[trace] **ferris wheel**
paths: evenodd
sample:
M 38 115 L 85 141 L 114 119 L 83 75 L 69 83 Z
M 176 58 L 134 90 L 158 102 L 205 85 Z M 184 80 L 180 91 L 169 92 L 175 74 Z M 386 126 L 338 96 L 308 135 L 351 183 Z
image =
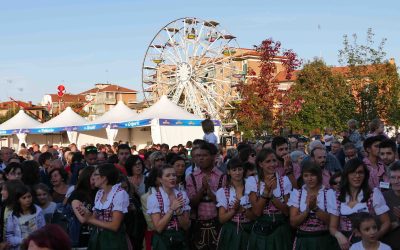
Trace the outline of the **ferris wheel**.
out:
M 190 112 L 202 117 L 208 116 L 214 119 L 219 119 L 223 118 L 225 110 L 230 107 L 230 103 L 237 94 L 233 90 L 234 86 L 244 75 L 242 67 L 235 64 L 235 55 L 239 47 L 234 36 L 225 30 L 215 21 L 205 21 L 198 18 L 188 17 L 174 20 L 159 30 L 148 46 L 144 59 L 142 69 L 142 84 L 145 100 L 150 103 L 157 101 L 161 96 L 165 95 L 173 102 Z

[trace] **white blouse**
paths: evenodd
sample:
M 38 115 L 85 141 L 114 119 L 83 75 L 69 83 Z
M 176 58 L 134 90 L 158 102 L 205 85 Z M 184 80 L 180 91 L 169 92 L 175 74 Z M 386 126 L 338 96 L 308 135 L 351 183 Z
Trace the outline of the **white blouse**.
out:
M 120 188 L 121 184 L 119 183 L 114 185 L 109 193 L 108 193 L 106 201 L 104 203 L 100 202 L 104 192 L 102 189 L 97 192 L 95 200 L 95 204 L 93 210 L 97 210 L 95 209 L 102 210 L 107 209 L 113 204 L 112 212 L 113 211 L 119 211 L 123 213 L 127 213 L 128 212 L 129 200 L 129 196 L 126 191 Z
M 364 212 L 369 212 L 367 202 L 360 202 L 356 204 L 353 208 L 349 207 L 347 203 L 350 201 L 350 197 L 347 193 L 346 198 L 346 202 L 342 202 L 340 207 L 340 211 L 338 211 L 338 207 L 337 203 L 336 192 L 330 192 L 328 196 L 328 212 L 333 215 L 339 216 L 340 215 L 350 215 L 355 213 Z M 376 215 L 380 215 L 390 210 L 388 206 L 387 206 L 384 198 L 381 192 L 378 188 L 374 188 L 372 196 L 372 205 L 376 214 Z M 363 199 L 363 193 L 362 189 L 358 195 L 357 200 L 360 201 Z
M 256 176 L 250 176 L 250 177 L 246 179 L 245 190 L 245 194 L 249 196 L 251 192 L 253 192 L 257 193 L 257 189 L 259 193 L 259 195 L 263 195 L 265 185 L 264 181 L 260 181 L 259 186 L 259 188 L 257 188 L 258 181 L 258 177 Z M 286 195 L 290 193 L 292 189 L 292 185 L 290 181 L 287 176 L 283 176 L 283 194 Z M 273 191 L 273 195 L 277 198 L 281 197 L 281 190 L 278 177 L 278 174 L 276 174 L 277 179 L 277 183 L 276 187 Z
M 225 194 L 225 188 L 219 188 L 216 194 L 217 206 L 218 207 L 223 207 L 226 209 L 228 209 L 228 202 L 227 198 Z M 232 206 L 236 200 L 236 192 L 234 187 L 230 185 L 229 190 L 229 205 Z M 240 205 L 247 209 L 247 208 L 251 208 L 251 206 L 248 195 L 244 194 L 241 198 L 240 201 Z
M 307 193 L 307 189 L 305 185 L 303 185 L 300 203 L 300 209 L 299 206 L 299 197 L 300 191 L 297 189 L 293 189 L 293 190 L 290 195 L 290 197 L 288 201 L 288 206 L 299 208 L 300 212 L 301 212 L 305 211 L 307 207 L 306 203 Z M 325 187 L 323 185 L 318 192 L 317 199 L 317 205 L 321 210 L 326 211 L 327 211 L 327 206 L 326 208 L 329 199 L 332 195 L 329 196 L 329 193 L 334 191 L 330 189 L 325 191 Z M 324 197 L 325 195 L 326 193 L 326 197 Z M 326 204 L 325 202 L 326 199 Z
M 157 192 L 152 192 L 152 194 L 148 197 L 147 204 L 147 214 L 151 214 L 160 213 L 161 211 L 160 205 L 157 198 Z M 165 214 L 169 211 L 170 207 L 170 202 L 168 194 L 164 191 L 162 187 L 160 187 L 159 190 L 161 194 L 162 200 L 163 198 L 164 214 Z M 184 204 L 182 210 L 183 211 L 190 211 L 189 200 L 189 199 L 185 191 L 181 191 L 174 188 L 174 192 L 176 197 L 181 193 L 182 196 L 184 200 Z

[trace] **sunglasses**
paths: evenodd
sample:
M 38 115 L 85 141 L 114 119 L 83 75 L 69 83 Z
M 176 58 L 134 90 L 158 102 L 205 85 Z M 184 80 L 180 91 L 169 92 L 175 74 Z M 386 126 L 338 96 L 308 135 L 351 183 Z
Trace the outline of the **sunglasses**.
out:
M 84 151 L 89 152 L 97 152 L 97 148 L 88 148 Z
M 252 157 L 255 157 L 257 155 L 253 153 L 249 155 Z

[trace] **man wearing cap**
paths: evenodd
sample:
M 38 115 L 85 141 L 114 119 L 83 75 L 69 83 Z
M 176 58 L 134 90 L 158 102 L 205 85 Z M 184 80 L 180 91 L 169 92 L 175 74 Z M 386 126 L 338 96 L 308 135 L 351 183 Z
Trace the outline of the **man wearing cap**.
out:
M 87 166 L 97 166 L 97 157 L 98 151 L 96 147 L 92 146 L 87 146 L 86 148 L 85 146 L 84 156 L 85 162 Z

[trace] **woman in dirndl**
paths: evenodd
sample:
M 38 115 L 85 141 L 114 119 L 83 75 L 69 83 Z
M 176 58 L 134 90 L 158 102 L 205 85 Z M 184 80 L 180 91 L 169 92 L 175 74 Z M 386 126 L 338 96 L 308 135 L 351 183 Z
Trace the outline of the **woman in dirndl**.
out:
M 327 211 L 328 192 L 333 192 L 333 190 L 326 189 L 322 184 L 322 170 L 317 164 L 311 161 L 308 161 L 303 165 L 300 178 L 302 178 L 304 184 L 299 190 L 295 189 L 292 191 L 287 205 L 290 207 L 290 223 L 292 227 L 297 228 L 296 236 L 293 248 L 295 250 L 318 250 L 322 249 L 327 250 L 336 250 L 338 247 L 336 240 L 330 235 L 328 226 L 329 224 L 329 214 Z
M 357 158 L 348 161 L 345 165 L 342 175 L 339 193 L 332 193 L 328 195 L 328 211 L 330 214 L 330 223 L 329 228 L 330 232 L 336 239 L 341 249 L 349 249 L 351 245 L 360 240 L 360 238 L 353 234 L 352 219 L 356 218 L 357 214 L 361 212 L 366 212 L 376 216 L 381 224 L 376 236 L 378 239 L 385 235 L 390 230 L 390 219 L 388 213 L 389 209 L 380 190 L 377 188 L 371 189 L 368 184 L 369 176 L 369 172 L 367 166 L 360 160 Z
M 89 241 L 88 250 L 126 250 L 131 248 L 125 229 L 123 222 L 124 214 L 128 212 L 129 200 L 129 196 L 126 191 L 122 188 L 120 183 L 118 183 L 119 177 L 119 170 L 112 164 L 104 164 L 97 167 L 97 168 L 93 174 L 95 186 L 100 189 L 99 190 L 96 195 L 93 213 L 90 213 L 85 207 L 81 206 L 77 209 L 84 219 L 85 222 L 96 227 L 91 233 Z
M 245 193 L 245 181 L 244 183 L 245 170 L 241 161 L 237 158 L 232 158 L 227 165 L 227 183 L 226 187 L 221 188 L 216 192 L 217 207 L 220 209 L 218 214 L 220 223 L 223 224 L 220 233 L 218 241 L 218 250 L 239 250 L 246 249 L 252 226 L 251 220 L 255 218 L 251 210 L 251 205 L 248 197 Z
M 270 149 L 262 149 L 258 154 L 256 158 L 256 163 L 258 170 L 258 176 L 251 176 L 246 181 L 245 192 L 249 197 L 253 212 L 257 218 L 254 224 L 249 240 L 248 249 L 255 250 L 287 250 L 292 249 L 292 243 L 291 230 L 288 219 L 289 210 L 287 203 L 292 187 L 291 183 L 287 176 L 280 176 L 277 172 L 278 163 L 276 155 L 274 151 Z
M 147 212 L 151 217 L 155 230 L 156 231 L 152 239 L 152 250 L 174 250 L 176 249 L 183 250 L 189 249 L 186 241 L 185 232 L 190 226 L 190 220 L 189 215 L 190 209 L 188 196 L 185 191 L 176 189 L 177 181 L 176 170 L 170 165 L 164 165 L 158 169 L 158 180 L 161 185 L 157 188 L 156 192 L 152 193 L 148 198 L 147 203 Z

